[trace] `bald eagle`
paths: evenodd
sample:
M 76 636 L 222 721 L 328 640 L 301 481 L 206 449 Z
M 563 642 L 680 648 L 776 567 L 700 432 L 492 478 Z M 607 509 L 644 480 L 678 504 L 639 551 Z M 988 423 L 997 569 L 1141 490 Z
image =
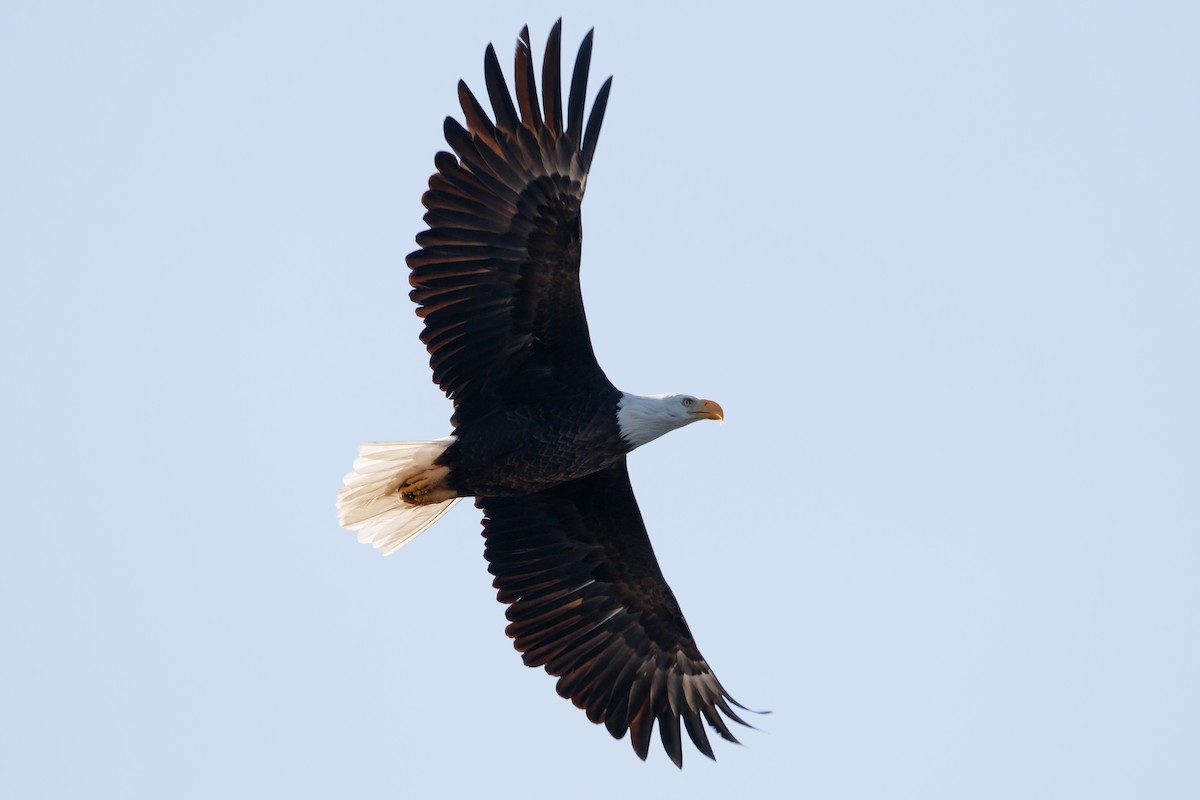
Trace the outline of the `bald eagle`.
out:
M 611 86 L 611 77 L 602 84 L 585 125 L 585 96 L 593 38 L 589 31 L 578 52 L 565 109 L 560 92 L 560 19 L 550 32 L 542 67 L 542 97 L 539 103 L 527 27 L 521 31 L 515 52 L 515 106 L 492 45 L 487 47 L 484 68 L 492 118 L 461 80 L 457 90 L 466 125 L 448 116 L 443 131 L 453 153 L 439 151 L 423 202 L 428 229 L 416 236 L 420 248 L 407 257 L 412 291 L 435 381 L 453 403 L 452 436 L 432 442 L 364 443 L 338 497 L 339 522 L 387 555 L 404 545 L 465 496 L 482 509 L 486 559 L 509 623 L 506 630 L 526 664 L 558 677 L 557 690 L 618 739 L 629 733 L 634 752 L 645 760 L 656 721 L 665 752 L 682 767 L 681 728 L 704 755 L 714 758 L 704 722 L 729 741 L 737 742 L 722 716 L 746 725 L 730 707 L 735 704 L 701 655 L 653 553 L 630 483 L 626 459 L 632 450 L 684 425 L 725 416 L 718 403 L 684 394 L 647 396 L 620 391 L 608 380 L 593 354 L 580 291 L 581 204 Z

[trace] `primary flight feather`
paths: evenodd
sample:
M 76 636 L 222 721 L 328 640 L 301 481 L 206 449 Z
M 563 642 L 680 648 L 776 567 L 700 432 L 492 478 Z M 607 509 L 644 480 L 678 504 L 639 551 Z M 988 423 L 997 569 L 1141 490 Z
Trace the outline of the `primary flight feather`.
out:
M 627 453 L 673 429 L 704 419 L 723 419 L 719 404 L 687 395 L 636 395 L 615 389 L 594 358 L 580 291 L 581 205 L 610 90 L 611 77 L 602 84 L 585 124 L 585 97 L 593 36 L 589 31 L 577 54 L 565 109 L 560 86 L 561 19 L 550 32 L 542 67 L 542 96 L 539 102 L 527 27 L 521 31 L 514 60 L 515 105 L 492 46 L 485 51 L 485 80 L 492 116 L 460 80 L 458 94 L 466 125 L 447 117 L 443 131 L 453 153 L 439 152 L 423 201 L 427 226 L 406 262 L 435 381 L 453 402 L 452 436 L 432 442 L 378 442 L 364 444 L 338 498 L 339 521 L 387 555 L 412 539 L 463 497 L 473 497 L 484 515 L 485 554 L 500 602 L 507 603 L 508 631 L 525 662 L 558 677 L 557 690 L 618 739 L 628 733 L 637 756 L 646 758 L 654 725 L 671 760 L 682 766 L 681 729 L 709 758 L 714 756 L 704 725 L 735 742 L 724 717 L 742 724 L 732 701 L 703 658 L 655 559 L 631 486 L 626 463 Z

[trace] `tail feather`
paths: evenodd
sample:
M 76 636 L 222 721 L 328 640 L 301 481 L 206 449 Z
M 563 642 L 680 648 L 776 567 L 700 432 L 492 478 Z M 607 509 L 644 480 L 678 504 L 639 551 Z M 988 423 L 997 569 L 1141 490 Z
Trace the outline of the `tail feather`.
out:
M 454 442 L 454 436 L 427 442 L 371 442 L 360 445 L 359 454 L 350 473 L 343 478 L 344 487 L 338 494 L 337 506 L 339 522 L 343 527 L 358 531 L 358 541 L 369 543 L 387 555 L 405 545 L 432 524 L 454 505 L 460 498 L 424 505 L 410 505 L 403 502 L 397 491 L 402 479 L 428 466 Z

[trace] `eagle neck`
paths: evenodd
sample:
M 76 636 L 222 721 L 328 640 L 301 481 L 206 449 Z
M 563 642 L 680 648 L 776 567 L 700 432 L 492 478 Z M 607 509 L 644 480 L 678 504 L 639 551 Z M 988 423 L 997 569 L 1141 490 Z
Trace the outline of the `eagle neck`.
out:
M 648 443 L 679 426 L 679 422 L 665 413 L 666 403 L 665 396 L 646 396 L 623 392 L 617 404 L 617 422 L 621 437 L 633 449 Z

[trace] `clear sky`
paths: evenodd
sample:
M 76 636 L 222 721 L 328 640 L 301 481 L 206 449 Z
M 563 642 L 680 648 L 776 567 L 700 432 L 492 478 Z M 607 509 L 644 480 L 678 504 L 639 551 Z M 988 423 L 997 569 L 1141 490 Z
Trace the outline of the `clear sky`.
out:
M 557 4 L 545 3 L 9 3 L 0 10 L 0 230 L 5 548 L 0 563 L 0 794 L 12 798 L 417 797 L 1192 798 L 1200 796 L 1200 20 L 1194 3 L 883 3 Z M 551 22 L 563 14 L 565 49 L 597 27 L 592 83 L 616 75 L 585 205 L 584 291 L 597 353 L 613 382 L 632 392 L 682 391 L 719 400 L 728 420 L 675 432 L 632 456 L 633 481 L 660 560 L 704 653 L 735 698 L 772 712 L 710 763 L 688 745 L 681 774 L 656 746 L 647 765 L 555 694 L 552 678 L 521 666 L 483 562 L 477 510 L 463 503 L 409 547 L 385 559 L 336 526 L 333 497 L 361 439 L 431 439 L 448 434 L 449 405 L 431 382 L 402 263 L 422 225 L 420 199 L 460 77 L 481 88 L 483 48 L 494 40 L 507 66 L 518 29 L 528 21 L 539 58 Z

